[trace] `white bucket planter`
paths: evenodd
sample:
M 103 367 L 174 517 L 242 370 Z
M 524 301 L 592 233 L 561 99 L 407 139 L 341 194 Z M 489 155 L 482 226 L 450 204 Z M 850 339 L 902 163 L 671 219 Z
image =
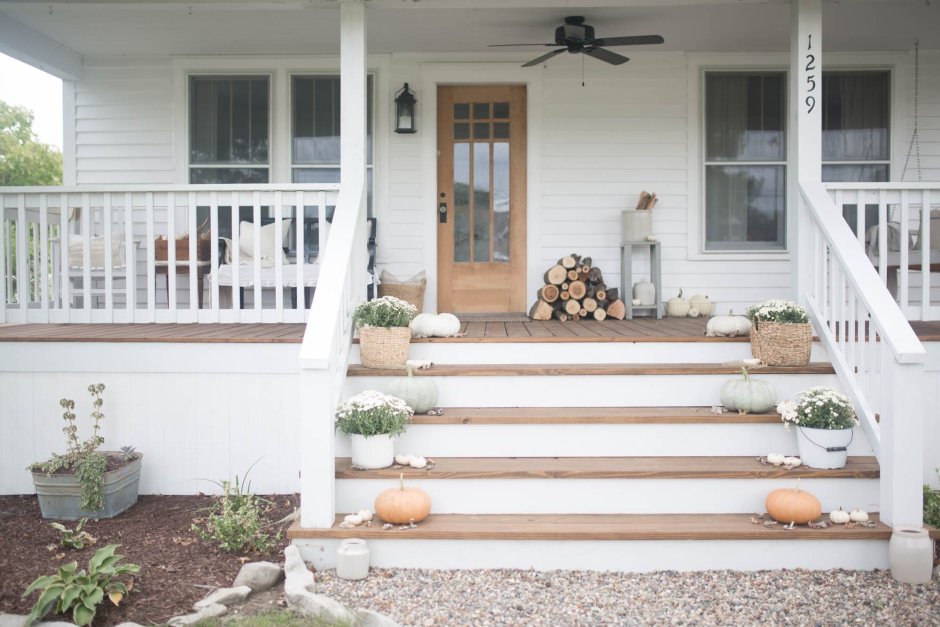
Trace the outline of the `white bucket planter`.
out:
M 854 435 L 854 429 L 824 429 L 797 427 L 797 439 L 799 452 L 803 465 L 814 468 L 825 469 L 843 468 L 846 464 L 848 447 L 851 443 Z
M 366 469 L 377 469 L 391 466 L 394 462 L 394 439 L 388 435 L 377 435 L 368 437 L 356 434 L 351 435 L 352 461 L 353 466 Z

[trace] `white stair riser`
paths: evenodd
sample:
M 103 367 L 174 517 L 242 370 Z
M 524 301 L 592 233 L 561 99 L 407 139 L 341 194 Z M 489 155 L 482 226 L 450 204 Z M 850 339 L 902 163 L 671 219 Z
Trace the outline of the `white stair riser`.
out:
M 719 404 L 721 385 L 735 375 L 722 374 L 718 375 L 577 375 L 555 376 L 456 376 L 434 377 L 439 389 L 439 405 L 455 407 L 477 407 L 626 406 L 709 406 Z M 772 383 L 779 399 L 792 398 L 797 393 L 815 385 L 839 387 L 836 375 L 790 374 L 755 375 Z M 384 390 L 389 382 L 389 377 L 355 376 L 346 378 L 343 395 L 347 397 L 364 390 Z
M 428 359 L 437 363 L 458 364 L 509 364 L 520 363 L 520 355 L 524 355 L 525 363 L 716 363 L 752 358 L 749 342 L 644 342 L 512 343 L 464 343 L 411 343 L 409 354 L 410 359 Z M 812 361 L 826 361 L 826 353 L 819 343 L 814 343 Z M 359 344 L 354 344 L 350 356 L 350 363 L 360 364 Z
M 595 541 L 420 540 L 396 538 L 390 539 L 368 540 L 371 566 L 384 568 L 468 569 L 488 568 L 588 570 L 599 571 L 644 572 L 667 570 L 686 571 L 721 570 L 773 570 L 801 568 L 815 570 L 843 569 L 870 570 L 888 568 L 888 540 L 671 540 Z M 305 560 L 320 570 L 336 567 L 336 551 L 341 540 L 293 540 Z M 388 533 L 406 536 L 407 531 L 394 530 Z
M 488 479 L 408 480 L 407 485 L 425 490 L 432 498 L 432 512 L 438 514 L 523 514 L 582 513 L 667 514 L 763 512 L 766 495 L 777 488 L 796 487 L 796 479 L 710 479 Z M 802 479 L 801 488 L 816 496 L 822 504 L 823 510 L 861 508 L 867 511 L 878 511 L 878 479 Z M 372 506 L 377 495 L 384 489 L 397 486 L 397 480 L 338 479 L 336 483 L 336 512 L 348 513 Z
M 795 433 L 786 431 L 782 424 L 643 424 L 609 425 L 605 424 L 569 425 L 524 424 L 520 425 L 413 425 L 396 440 L 395 451 L 433 457 L 556 457 L 681 456 L 759 456 L 771 453 L 798 455 Z M 862 430 L 856 429 L 849 455 L 873 455 Z M 336 440 L 337 457 L 350 457 L 349 437 L 338 433 Z

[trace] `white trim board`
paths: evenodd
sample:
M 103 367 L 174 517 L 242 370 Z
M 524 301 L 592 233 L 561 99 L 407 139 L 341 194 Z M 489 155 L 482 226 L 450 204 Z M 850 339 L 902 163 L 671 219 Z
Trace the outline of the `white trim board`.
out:
M 524 84 L 527 88 L 527 161 L 526 294 L 533 294 L 541 284 L 541 275 L 538 244 L 540 240 L 540 147 L 542 91 L 540 74 L 514 63 L 420 63 L 423 106 L 419 106 L 420 121 L 419 132 L 422 136 L 421 229 L 423 244 L 423 261 L 428 280 L 426 299 L 428 310 L 437 311 L 437 215 L 435 210 L 437 194 L 437 110 L 436 93 L 438 85 L 479 84 L 497 84 L 501 83 Z

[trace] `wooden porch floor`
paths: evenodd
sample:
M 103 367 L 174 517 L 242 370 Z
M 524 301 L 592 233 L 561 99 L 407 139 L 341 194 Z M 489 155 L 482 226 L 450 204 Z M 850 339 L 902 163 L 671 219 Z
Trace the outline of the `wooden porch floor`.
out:
M 505 314 L 493 315 L 471 314 L 460 316 L 463 336 L 454 338 L 415 339 L 415 342 L 457 343 L 462 342 L 746 342 L 748 338 L 708 338 L 704 336 L 706 319 L 649 319 L 566 322 L 556 321 L 530 321 L 522 314 Z M 304 332 L 304 324 L 0 324 L 0 342 L 85 342 L 204 343 L 300 343 Z M 921 341 L 940 341 L 940 322 L 911 322 Z

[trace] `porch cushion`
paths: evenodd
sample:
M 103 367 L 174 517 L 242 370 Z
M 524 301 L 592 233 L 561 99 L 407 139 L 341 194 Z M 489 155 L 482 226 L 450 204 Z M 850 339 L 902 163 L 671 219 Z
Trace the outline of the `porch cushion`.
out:
M 319 270 L 319 263 L 303 264 L 303 287 L 316 287 Z M 254 267 L 239 264 L 238 287 L 251 287 L 255 286 Z M 220 286 L 234 286 L 234 264 L 225 264 L 219 266 L 217 275 Z M 298 287 L 296 264 L 286 264 L 282 265 L 282 284 L 287 287 Z M 276 288 L 276 269 L 272 267 L 261 267 L 259 283 L 264 288 Z M 210 280 L 214 280 L 215 274 L 210 275 Z
M 69 234 L 68 238 L 69 264 L 73 268 L 84 268 L 84 246 L 85 238 L 80 235 Z M 105 269 L 105 240 L 103 236 L 93 236 L 90 240 L 90 263 L 91 269 Z M 125 241 L 123 237 L 112 237 L 111 246 L 113 268 L 125 266 Z

